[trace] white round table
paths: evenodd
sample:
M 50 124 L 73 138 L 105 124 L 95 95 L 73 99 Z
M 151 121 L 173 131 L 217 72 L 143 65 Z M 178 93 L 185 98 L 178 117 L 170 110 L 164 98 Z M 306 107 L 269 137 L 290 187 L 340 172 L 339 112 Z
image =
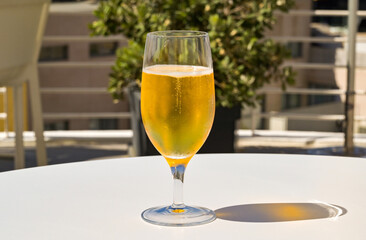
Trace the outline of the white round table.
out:
M 206 154 L 195 156 L 188 166 L 185 178 L 185 203 L 207 207 L 216 211 L 218 219 L 209 224 L 191 227 L 165 227 L 153 225 L 143 221 L 140 216 L 141 212 L 149 207 L 170 204 L 172 199 L 172 177 L 167 163 L 159 156 L 91 161 L 42 167 L 0 173 L 0 239 L 9 240 L 16 239 L 59 240 L 128 239 L 157 239 L 161 240 L 196 239 L 278 239 L 282 240 L 307 239 L 353 239 L 366 239 L 366 229 L 364 220 L 366 216 L 366 159 L 324 156 L 267 154 Z

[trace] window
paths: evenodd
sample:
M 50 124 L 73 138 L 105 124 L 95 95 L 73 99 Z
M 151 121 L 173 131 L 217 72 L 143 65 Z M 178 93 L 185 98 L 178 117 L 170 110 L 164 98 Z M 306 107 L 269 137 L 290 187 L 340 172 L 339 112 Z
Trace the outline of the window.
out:
M 287 49 L 291 51 L 291 54 L 292 58 L 301 58 L 303 54 L 302 52 L 303 44 L 300 42 L 289 42 L 291 43 L 287 43 L 286 48 L 287 46 Z
M 44 130 L 69 130 L 69 121 L 65 120 L 65 121 L 54 122 L 46 123 L 44 125 Z
M 118 47 L 118 42 L 106 42 L 102 43 L 91 43 L 90 45 L 89 52 L 91 57 L 106 56 L 114 56 L 116 51 Z
M 89 128 L 93 130 L 106 130 L 117 129 L 118 127 L 118 119 L 92 119 L 90 122 Z
M 366 32 L 366 19 L 362 19 L 358 27 L 358 32 Z
M 348 1 L 342 0 L 316 0 L 318 1 L 313 1 L 313 10 L 347 10 L 348 8 Z M 314 16 L 312 21 L 315 22 L 327 24 L 327 25 L 335 27 L 342 27 L 342 28 L 347 26 L 347 17 L 341 16 Z M 364 9 L 362 8 L 364 4 L 362 2 L 364 1 L 358 1 L 360 2 L 359 6 L 360 10 Z
M 301 106 L 301 95 L 297 94 L 285 94 L 283 95 L 282 96 L 282 109 L 284 110 L 288 109 L 297 108 Z
M 337 95 L 308 95 L 308 104 L 309 106 L 314 105 L 325 103 L 334 102 L 339 101 L 339 96 Z M 327 85 L 317 84 L 311 83 L 310 85 L 309 83 L 309 88 L 316 89 L 337 89 L 336 87 Z
M 68 47 L 65 45 L 61 45 L 63 46 L 43 46 L 41 49 L 40 55 L 39 57 L 39 61 L 64 61 L 68 59 Z

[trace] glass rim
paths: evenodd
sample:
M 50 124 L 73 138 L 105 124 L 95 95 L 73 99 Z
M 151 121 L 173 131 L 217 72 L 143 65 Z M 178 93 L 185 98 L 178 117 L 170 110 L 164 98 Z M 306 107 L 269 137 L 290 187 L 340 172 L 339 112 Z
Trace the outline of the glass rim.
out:
M 203 31 L 187 30 L 168 30 L 166 31 L 159 31 L 149 32 L 147 35 L 147 37 L 152 36 L 162 38 L 187 38 L 204 37 L 208 37 L 208 33 Z

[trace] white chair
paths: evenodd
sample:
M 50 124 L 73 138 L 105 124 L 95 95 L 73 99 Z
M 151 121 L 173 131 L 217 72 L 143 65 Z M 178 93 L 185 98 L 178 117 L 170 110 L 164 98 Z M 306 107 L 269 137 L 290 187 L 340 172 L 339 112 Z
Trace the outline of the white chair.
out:
M 43 123 L 38 74 L 37 63 L 50 2 L 49 0 L 0 0 L 0 86 L 5 86 L 13 88 L 15 138 L 16 151 L 15 152 L 15 169 L 24 168 L 25 164 L 24 157 L 23 134 L 23 100 L 22 87 L 26 81 L 29 86 L 30 103 L 33 127 L 36 138 L 37 165 L 47 165 L 46 149 L 43 134 Z

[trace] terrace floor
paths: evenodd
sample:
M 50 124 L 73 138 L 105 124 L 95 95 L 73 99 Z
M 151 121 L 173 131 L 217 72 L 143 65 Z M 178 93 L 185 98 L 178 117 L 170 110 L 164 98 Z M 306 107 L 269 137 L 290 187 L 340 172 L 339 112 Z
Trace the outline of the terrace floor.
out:
M 123 158 L 131 156 L 130 152 L 131 146 L 132 131 L 128 130 L 113 130 L 109 131 L 45 131 L 45 137 L 47 144 L 47 149 L 49 164 L 57 164 L 93 160 L 99 160 L 109 158 Z M 256 130 L 254 137 L 249 130 L 238 130 L 236 133 L 237 137 L 236 152 L 247 153 L 275 153 L 298 154 L 331 155 L 343 155 L 343 133 L 302 132 L 293 132 L 289 131 L 283 132 Z M 0 172 L 13 170 L 14 136 L 11 132 L 8 137 L 0 134 Z M 34 136 L 32 132 L 26 132 L 24 136 L 25 146 L 26 167 L 36 167 L 36 156 L 34 146 Z M 354 156 L 366 158 L 366 134 L 357 134 L 355 137 L 355 152 Z

